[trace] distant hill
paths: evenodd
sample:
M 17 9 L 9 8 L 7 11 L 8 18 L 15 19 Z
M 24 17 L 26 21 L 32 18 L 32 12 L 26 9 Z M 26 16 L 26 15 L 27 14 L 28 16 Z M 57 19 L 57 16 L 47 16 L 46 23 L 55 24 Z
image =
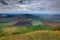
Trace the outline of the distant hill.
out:
M 16 15 L 4 14 L 0 14 L 0 18 L 4 18 L 15 17 Z
M 32 18 L 37 19 L 39 17 L 32 14 L 21 14 L 20 17 L 25 18 Z
M 37 19 L 42 21 L 43 20 L 47 20 L 51 21 L 54 20 L 55 21 L 56 19 L 59 23 L 60 20 L 60 14 L 56 14 L 52 15 L 51 13 L 51 15 L 47 14 L 0 14 L 0 18 L 6 18 L 15 17 L 19 19 L 20 18 L 26 18 Z M 59 21 L 58 21 L 58 20 L 59 20 Z
M 44 20 L 47 20 L 51 22 L 55 22 L 60 23 L 60 14 L 55 14 L 53 15 L 46 15 L 44 18 Z

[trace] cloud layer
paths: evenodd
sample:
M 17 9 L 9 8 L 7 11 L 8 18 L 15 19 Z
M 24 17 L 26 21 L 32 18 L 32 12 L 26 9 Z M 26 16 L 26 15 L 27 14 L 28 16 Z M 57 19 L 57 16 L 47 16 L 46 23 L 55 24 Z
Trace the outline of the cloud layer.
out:
M 9 5 L 5 5 L 1 3 L 1 0 L 0 3 L 0 12 L 11 12 L 24 11 L 40 11 L 38 12 L 43 11 L 60 11 L 60 0 L 35 0 L 31 1 L 33 0 L 26 0 L 21 2 L 23 3 L 19 2 L 22 0 L 8 0 L 10 1 L 5 0 L 5 2 Z

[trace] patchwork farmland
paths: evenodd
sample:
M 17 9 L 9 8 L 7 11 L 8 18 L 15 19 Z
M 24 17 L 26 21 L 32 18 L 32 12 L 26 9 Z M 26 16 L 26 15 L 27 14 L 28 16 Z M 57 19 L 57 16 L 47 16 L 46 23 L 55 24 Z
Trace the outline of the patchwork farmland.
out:
M 7 17 L 0 17 L 0 40 L 38 40 L 36 39 L 40 40 L 53 40 L 51 39 L 56 40 L 54 39 L 59 40 L 60 40 L 60 22 L 56 20 L 55 20 L 50 19 L 49 21 L 50 16 L 48 19 L 44 17 L 32 15 L 33 14 L 20 14 L 22 15 L 17 15 L 11 16 L 11 15 Z M 45 39 L 43 39 L 43 38 L 44 38 Z

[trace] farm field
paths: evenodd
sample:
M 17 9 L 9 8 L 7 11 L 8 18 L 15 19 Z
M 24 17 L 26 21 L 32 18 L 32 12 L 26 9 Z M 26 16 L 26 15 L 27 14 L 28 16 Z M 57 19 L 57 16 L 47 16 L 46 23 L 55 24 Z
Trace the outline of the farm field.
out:
M 51 26 L 60 26 L 60 23 L 58 22 L 53 22 L 45 20 L 42 22 L 46 25 Z

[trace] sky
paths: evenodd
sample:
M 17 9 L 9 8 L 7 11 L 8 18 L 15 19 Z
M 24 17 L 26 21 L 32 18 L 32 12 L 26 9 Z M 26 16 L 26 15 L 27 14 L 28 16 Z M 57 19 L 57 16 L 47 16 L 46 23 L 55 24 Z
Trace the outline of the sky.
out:
M 19 0 L 0 0 L 0 13 L 27 13 L 25 12 L 30 13 L 41 13 L 39 12 L 45 13 L 58 12 L 60 12 L 60 0 L 23 0 L 25 1 L 21 0 L 23 1 Z

